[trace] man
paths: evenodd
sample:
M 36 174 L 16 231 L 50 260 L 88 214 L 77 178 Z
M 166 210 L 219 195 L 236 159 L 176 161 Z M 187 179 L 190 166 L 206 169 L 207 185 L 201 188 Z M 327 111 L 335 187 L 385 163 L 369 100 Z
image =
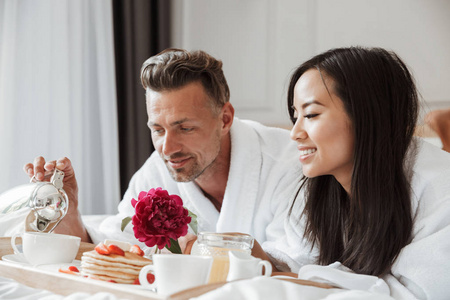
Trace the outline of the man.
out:
M 121 219 L 134 214 L 131 199 L 137 199 L 140 192 L 159 187 L 168 190 L 169 194 L 179 194 L 187 208 L 198 216 L 198 231 L 237 232 L 248 233 L 261 242 L 279 233 L 266 227 L 272 222 L 276 210 L 285 210 L 295 191 L 301 172 L 298 161 L 296 145 L 291 141 L 287 130 L 266 127 L 256 122 L 240 120 L 234 117 L 234 109 L 229 100 L 230 95 L 228 86 L 222 70 L 222 63 L 203 51 L 190 52 L 176 49 L 168 49 L 144 62 L 141 71 L 141 81 L 146 91 L 148 124 L 156 150 L 132 178 L 123 200 L 119 205 L 119 214 L 105 219 L 99 229 L 89 228 L 89 232 L 84 227 L 77 209 L 77 186 L 71 162 L 66 158 L 48 163 L 40 156 L 34 163 L 25 165 L 24 169 L 31 177 L 35 173 L 39 181 L 45 170 L 52 171 L 55 166 L 65 172 L 64 187 L 70 198 L 69 212 L 55 231 L 81 236 L 84 240 L 97 242 L 106 237 L 137 243 L 130 224 L 123 233 L 120 229 Z M 283 220 L 275 220 L 279 224 L 282 229 Z M 269 228 L 279 228 L 273 225 Z

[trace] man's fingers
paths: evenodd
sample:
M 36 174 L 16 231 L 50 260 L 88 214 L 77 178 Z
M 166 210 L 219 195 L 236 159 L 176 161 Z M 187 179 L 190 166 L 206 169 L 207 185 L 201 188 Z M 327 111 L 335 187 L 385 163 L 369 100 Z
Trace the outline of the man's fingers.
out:
M 44 166 L 44 169 L 47 171 L 53 171 L 55 167 L 56 163 L 56 161 L 54 160 L 52 161 L 46 162 Z
M 23 168 L 24 172 L 28 174 L 28 176 L 32 177 L 34 173 L 33 165 L 32 163 L 29 163 L 25 164 Z
M 57 160 L 54 160 L 46 162 L 42 156 L 39 156 L 34 159 L 33 163 L 28 163 L 24 165 L 23 170 L 27 173 L 30 178 L 34 176 L 36 180 L 41 181 L 45 181 L 49 180 L 54 173 L 55 168 L 64 172 L 66 175 L 73 176 L 73 169 L 70 160 L 66 157 L 61 158 Z
M 182 253 L 186 254 L 190 254 L 192 247 L 197 238 L 197 236 L 190 233 L 188 233 L 188 234 L 178 239 L 179 244 L 181 249 L 182 249 Z
M 194 240 L 187 241 L 186 245 L 185 246 L 185 250 L 184 248 L 183 254 L 191 254 L 192 248 L 196 239 Z
M 68 157 L 64 157 L 59 159 L 56 161 L 56 167 L 57 169 L 62 171 L 65 172 L 66 176 L 68 175 L 70 176 L 74 174 L 74 172 L 70 159 L 66 158 Z
M 39 180 L 43 180 L 45 171 L 44 169 L 45 159 L 41 156 L 39 156 L 34 159 L 34 174 L 36 179 Z

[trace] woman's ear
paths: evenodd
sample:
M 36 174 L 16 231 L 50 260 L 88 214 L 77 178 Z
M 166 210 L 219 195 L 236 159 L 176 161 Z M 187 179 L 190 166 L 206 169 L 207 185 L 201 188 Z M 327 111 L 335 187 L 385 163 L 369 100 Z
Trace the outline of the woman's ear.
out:
M 228 133 L 230 129 L 233 122 L 234 116 L 234 108 L 230 102 L 227 102 L 222 108 L 222 113 L 221 111 L 223 125 L 222 130 L 226 133 Z

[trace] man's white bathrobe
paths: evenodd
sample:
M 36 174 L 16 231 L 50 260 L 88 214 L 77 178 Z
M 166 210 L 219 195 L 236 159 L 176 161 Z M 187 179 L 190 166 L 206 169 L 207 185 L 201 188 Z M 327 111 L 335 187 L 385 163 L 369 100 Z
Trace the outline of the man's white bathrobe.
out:
M 220 213 L 203 193 L 195 182 L 177 182 L 173 180 L 159 154 L 155 151 L 132 178 L 123 199 L 118 207 L 119 214 L 108 218 L 100 224 L 100 232 L 94 228 L 87 228 L 94 242 L 98 242 L 107 237 L 138 243 L 134 237 L 131 222 L 126 228 L 125 232 L 120 232 L 121 219 L 134 214 L 134 209 L 131 204 L 131 198 L 137 199 L 139 192 L 159 187 L 168 190 L 169 194 L 178 194 L 182 199 L 185 207 L 197 215 L 198 221 L 198 231 L 229 232 L 237 232 L 248 233 L 262 243 L 269 238 L 275 238 L 283 228 L 283 219 L 274 220 L 275 210 L 285 210 L 302 174 L 295 142 L 290 139 L 288 130 L 263 126 L 257 122 L 240 120 L 235 118 L 230 132 L 231 136 L 231 159 L 228 180 Z M 271 225 L 272 230 L 267 233 L 267 227 L 272 221 L 278 225 Z
M 450 154 L 420 139 L 416 139 L 417 150 L 412 152 L 409 169 L 412 170 L 411 186 L 412 190 L 412 211 L 414 223 L 411 242 L 403 248 L 400 254 L 394 263 L 390 274 L 382 278 L 387 285 L 391 296 L 396 299 L 420 299 L 439 300 L 450 299 Z M 298 218 L 286 219 L 285 226 L 286 234 L 277 241 L 268 241 L 262 245 L 265 251 L 277 260 L 278 267 L 286 271 L 299 272 L 299 278 L 316 280 L 321 279 L 345 287 L 344 283 L 339 281 L 346 280 L 349 274 L 337 275 L 337 264 L 327 267 L 313 267 L 307 264 L 314 264 L 318 253 L 318 249 L 311 250 L 311 245 L 302 239 L 304 228 L 304 222 L 297 223 Z M 351 282 L 362 280 L 360 286 L 364 285 L 379 289 L 384 285 L 375 277 L 355 274 Z M 293 212 L 301 212 L 303 208 L 303 201 L 297 201 Z

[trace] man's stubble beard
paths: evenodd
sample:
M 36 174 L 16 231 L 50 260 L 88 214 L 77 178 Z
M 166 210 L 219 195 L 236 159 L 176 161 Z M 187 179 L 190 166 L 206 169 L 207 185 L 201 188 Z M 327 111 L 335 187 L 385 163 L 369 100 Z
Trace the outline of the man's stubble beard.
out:
M 208 169 L 214 168 L 216 161 L 220 154 L 221 150 L 221 137 L 219 132 L 217 132 L 215 143 L 217 148 L 214 158 L 210 163 L 203 168 L 199 165 L 198 160 L 196 156 L 191 156 L 191 158 L 195 160 L 194 164 L 187 171 L 186 168 L 174 169 L 170 168 L 166 159 L 165 162 L 167 168 L 172 178 L 177 182 L 189 182 L 193 181 L 203 174 Z M 182 155 L 175 155 L 181 157 L 185 156 L 184 154 Z
M 202 169 L 201 168 L 197 162 L 195 162 L 193 166 L 188 170 L 186 172 L 186 168 L 174 169 L 168 167 L 166 162 L 166 165 L 172 178 L 177 182 L 189 182 L 193 181 L 203 174 L 207 169 L 214 165 L 215 162 L 217 157 L 209 164 L 209 165 Z

